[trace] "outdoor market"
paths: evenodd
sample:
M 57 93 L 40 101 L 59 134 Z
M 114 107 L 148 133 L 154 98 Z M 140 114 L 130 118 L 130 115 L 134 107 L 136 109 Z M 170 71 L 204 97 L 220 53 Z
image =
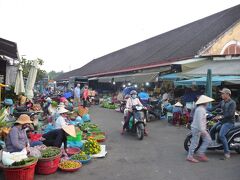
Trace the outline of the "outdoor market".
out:
M 70 179 L 83 178 L 82 174 L 86 175 L 86 179 L 130 179 L 142 178 L 151 180 L 160 177 L 173 180 L 178 179 L 177 171 L 182 179 L 188 179 L 186 172 L 190 169 L 197 168 L 190 172 L 191 178 L 196 176 L 201 166 L 205 171 L 210 172 L 219 159 L 224 160 L 219 163 L 219 167 L 226 167 L 222 162 L 238 164 L 240 149 L 240 16 L 240 5 L 238 5 L 164 33 L 94 59 L 82 66 L 73 70 L 60 72 L 43 70 L 44 60 L 38 58 L 31 60 L 24 55 L 19 55 L 19 44 L 0 37 L 0 179 L 11 180 L 31 180 L 44 178 L 57 179 L 66 178 L 68 173 Z M 199 167 L 188 166 L 199 162 Z M 205 175 L 200 175 L 202 179 L 207 179 Z M 240 176 L 236 173 L 236 179 Z

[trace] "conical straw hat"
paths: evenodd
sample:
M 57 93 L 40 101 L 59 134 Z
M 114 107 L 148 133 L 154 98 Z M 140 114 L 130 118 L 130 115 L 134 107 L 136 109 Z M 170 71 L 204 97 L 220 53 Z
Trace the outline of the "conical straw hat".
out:
M 180 107 L 184 106 L 179 102 L 178 101 L 175 105 L 174 103 L 174 106 Z
M 74 125 L 66 125 L 61 128 L 68 134 L 73 137 L 76 137 L 76 133 Z
M 16 122 L 17 123 L 22 124 L 20 125 L 26 124 L 30 124 L 33 122 L 29 119 L 31 118 L 26 114 L 22 114 L 22 116 L 21 114 Z
M 68 110 L 61 106 L 61 107 L 58 108 L 57 113 L 62 114 L 63 113 L 67 113 L 68 111 Z
M 197 99 L 196 105 L 201 104 L 202 104 L 208 103 L 213 101 L 215 100 L 207 96 L 203 95 L 201 95 L 198 100 Z

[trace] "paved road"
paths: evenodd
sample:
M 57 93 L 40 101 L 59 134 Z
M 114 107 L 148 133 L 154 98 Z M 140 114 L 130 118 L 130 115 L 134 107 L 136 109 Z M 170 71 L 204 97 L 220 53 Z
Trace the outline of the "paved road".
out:
M 106 142 L 108 153 L 107 157 L 103 159 L 98 159 L 94 160 L 89 164 L 83 167 L 80 171 L 73 173 L 64 173 L 59 171 L 52 175 L 46 176 L 36 175 L 36 180 L 50 180 L 54 179 L 63 180 L 75 180 L 79 179 L 84 180 L 210 180 L 240 180 L 240 155 L 233 153 L 231 160 L 225 161 L 219 160 L 222 155 L 222 151 L 210 152 L 208 154 L 210 161 L 206 163 L 191 164 L 185 160 L 186 156 L 186 153 L 183 148 L 183 142 L 188 129 L 170 126 L 165 121 L 156 121 L 148 124 L 148 128 L 150 132 L 149 136 L 142 141 L 137 140 L 136 137 L 129 135 L 120 135 L 120 125 L 122 118 L 122 114 L 114 111 L 95 107 L 91 109 L 91 115 L 93 119 L 107 134 L 107 140 Z

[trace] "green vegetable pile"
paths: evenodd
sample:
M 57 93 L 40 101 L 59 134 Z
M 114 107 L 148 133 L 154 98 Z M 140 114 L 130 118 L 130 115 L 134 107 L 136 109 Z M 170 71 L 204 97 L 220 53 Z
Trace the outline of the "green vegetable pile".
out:
M 90 131 L 94 130 L 99 129 L 97 125 L 93 123 L 85 123 L 81 126 L 81 130 L 84 131 Z
M 81 153 L 73 155 L 71 158 L 73 160 L 79 160 L 79 161 L 83 160 L 87 160 L 88 158 L 88 156 L 82 151 Z
M 111 109 L 116 109 L 117 107 L 117 105 L 111 103 L 105 102 L 104 101 L 102 105 L 100 105 L 104 108 Z
M 15 162 L 11 165 L 14 166 L 21 166 L 33 163 L 36 159 L 37 158 L 31 157 L 24 159 L 18 162 Z
M 47 148 L 41 151 L 42 158 L 48 158 L 56 156 L 60 154 L 61 150 L 57 148 L 51 147 L 47 147 Z

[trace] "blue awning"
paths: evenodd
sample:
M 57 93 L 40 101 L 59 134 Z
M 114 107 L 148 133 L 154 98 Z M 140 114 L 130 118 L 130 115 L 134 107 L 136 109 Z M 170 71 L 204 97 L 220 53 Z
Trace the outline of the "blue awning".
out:
M 184 79 L 184 77 L 179 73 L 170 73 L 172 74 L 168 74 L 159 76 L 159 78 L 157 79 L 162 80 L 177 80 Z
M 212 79 L 212 84 L 213 86 L 217 86 L 221 85 L 222 82 L 235 82 L 233 81 L 239 82 L 240 78 L 240 76 L 213 76 Z M 174 84 L 175 86 L 184 85 L 202 85 L 206 86 L 206 77 L 202 77 L 200 78 L 195 78 L 187 80 L 185 80 L 175 81 Z

